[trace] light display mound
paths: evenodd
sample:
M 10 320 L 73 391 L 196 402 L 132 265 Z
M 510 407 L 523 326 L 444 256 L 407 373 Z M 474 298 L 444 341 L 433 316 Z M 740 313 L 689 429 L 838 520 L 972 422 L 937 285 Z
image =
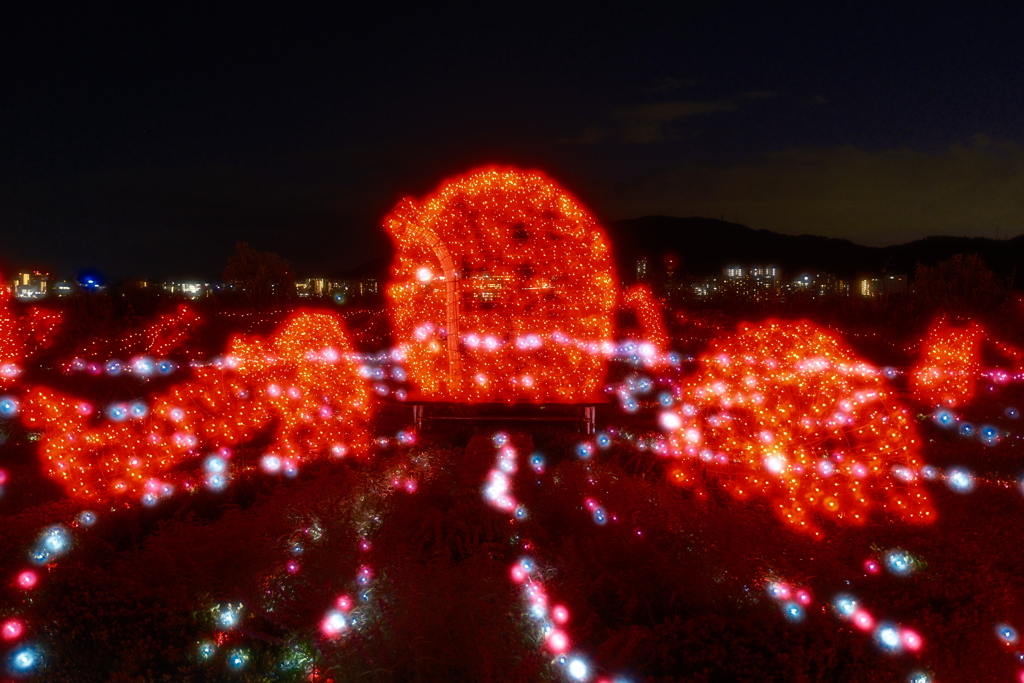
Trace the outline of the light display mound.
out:
M 837 337 L 807 322 L 771 322 L 740 327 L 734 335 L 719 340 L 699 359 L 699 371 L 680 387 L 679 407 L 662 415 L 662 425 L 668 430 L 672 453 L 680 458 L 680 465 L 671 475 L 680 484 L 701 485 L 701 473 L 720 480 L 735 498 L 767 498 L 782 520 L 818 537 L 822 534 L 816 520 L 829 519 L 858 525 L 865 523 L 873 507 L 910 521 L 929 522 L 934 517 L 927 494 L 920 485 L 920 444 L 906 409 L 894 398 L 880 370 L 862 360 Z
M 387 290 L 394 328 L 413 383 L 426 398 L 459 401 L 584 401 L 600 387 L 605 374 L 617 286 L 607 238 L 592 216 L 576 201 L 543 174 L 506 168 L 486 168 L 446 182 L 422 201 L 403 199 L 384 221 L 397 247 L 392 280 Z
M 100 408 L 47 388 L 30 388 L 26 393 L 23 412 L 25 423 L 44 432 L 40 450 L 44 471 L 63 484 L 71 496 L 100 501 L 113 494 L 144 494 L 166 483 L 189 476 L 189 462 L 213 451 L 241 445 L 268 429 L 273 433 L 268 449 L 275 458 L 298 463 L 327 454 L 338 456 L 365 451 L 369 443 L 370 396 L 365 381 L 360 377 L 353 350 L 339 319 L 329 314 L 297 313 L 268 339 L 237 337 L 231 341 L 226 355 L 216 364 L 196 369 L 194 380 L 180 384 L 149 402 L 137 401 Z
M 649 286 L 642 284 L 637 284 L 627 290 L 623 299 L 623 303 L 626 308 L 633 311 L 645 339 L 663 351 L 669 345 L 669 337 L 660 305 Z
M 974 321 L 962 326 L 956 326 L 940 315 L 933 323 L 922 345 L 920 360 L 911 373 L 911 388 L 917 399 L 926 404 L 953 407 L 963 406 L 975 397 L 977 379 L 981 369 L 981 347 L 986 335 L 983 327 Z
M 21 365 L 25 351 L 23 336 L 20 332 L 18 323 L 10 304 L 11 295 L 4 284 L 0 284 L 0 389 L 11 386 L 16 382 L 21 373 Z M 2 273 L 0 273 L 0 283 L 4 282 Z

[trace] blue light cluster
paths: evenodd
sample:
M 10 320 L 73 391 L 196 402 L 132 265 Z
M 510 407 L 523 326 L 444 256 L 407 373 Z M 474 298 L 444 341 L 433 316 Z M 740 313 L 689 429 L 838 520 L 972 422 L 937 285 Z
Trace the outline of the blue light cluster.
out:
M 28 673 L 36 669 L 42 663 L 42 655 L 38 648 L 31 646 L 24 646 L 13 651 L 10 657 L 10 668 L 16 673 Z
M 118 422 L 123 422 L 128 419 L 138 420 L 143 419 L 149 415 L 149 409 L 145 402 L 141 400 L 136 400 L 128 403 L 123 402 L 112 404 L 105 411 L 107 416 L 111 421 Z
M 9 419 L 16 417 L 19 411 L 19 404 L 16 398 L 9 396 L 0 396 L 0 418 Z
M 209 456 L 205 459 L 203 467 L 206 473 L 205 482 L 207 488 L 212 491 L 219 492 L 224 490 L 227 486 L 229 480 L 228 473 L 228 462 L 227 458 L 219 454 Z
M 68 528 L 60 524 L 47 527 L 38 538 L 30 553 L 30 558 L 35 564 L 42 565 L 49 563 L 67 552 L 72 544 L 72 537 Z
M 975 488 L 975 479 L 973 474 L 968 470 L 964 468 L 952 468 L 946 472 L 946 479 L 948 487 L 955 492 L 960 493 L 970 493 Z
M 901 549 L 889 550 L 885 555 L 885 564 L 890 573 L 899 576 L 908 576 L 914 572 L 917 564 L 915 559 L 907 552 Z
M 995 626 L 995 632 L 998 639 L 1006 645 L 1016 645 L 1019 641 L 1019 634 L 1013 627 L 1005 623 L 1001 623 Z

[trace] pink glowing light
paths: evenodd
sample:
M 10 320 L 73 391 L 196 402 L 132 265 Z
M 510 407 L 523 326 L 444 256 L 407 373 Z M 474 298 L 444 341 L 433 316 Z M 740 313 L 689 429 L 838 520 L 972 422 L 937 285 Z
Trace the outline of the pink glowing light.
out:
M 5 641 L 12 641 L 17 639 L 24 633 L 24 626 L 22 622 L 17 619 L 11 619 L 4 621 L 0 628 L 0 634 Z
M 38 581 L 38 576 L 33 570 L 26 570 L 18 574 L 16 581 L 18 587 L 27 590 L 31 589 L 37 585 Z
M 857 628 L 863 631 L 869 631 L 873 628 L 875 623 L 873 617 L 866 611 L 862 609 L 857 609 L 852 616 L 852 621 Z
M 547 638 L 546 644 L 549 650 L 555 654 L 561 654 L 567 651 L 570 645 L 568 636 L 562 631 L 558 630 L 553 630 Z
M 924 644 L 921 636 L 913 630 L 909 629 L 901 629 L 900 634 L 901 641 L 905 649 L 912 652 L 917 652 L 921 650 Z

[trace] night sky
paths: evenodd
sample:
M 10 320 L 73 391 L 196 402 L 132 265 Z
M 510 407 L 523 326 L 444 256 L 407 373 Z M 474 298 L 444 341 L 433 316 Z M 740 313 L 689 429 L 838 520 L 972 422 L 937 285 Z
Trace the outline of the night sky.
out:
M 289 9 L 257 15 L 252 8 L 187 12 L 170 7 L 111 14 L 52 12 L 5 16 L 0 52 L 0 267 L 36 266 L 67 274 L 86 266 L 124 275 L 217 277 L 238 239 L 289 257 L 300 274 L 332 274 L 388 253 L 380 220 L 402 196 L 428 193 L 445 177 L 492 162 L 543 169 L 575 194 L 603 221 L 654 214 L 723 217 L 755 228 L 843 237 L 871 245 L 893 244 L 935 234 L 1011 237 L 1024 232 L 1024 53 L 1021 16 L 977 9 L 937 10 L 932 4 L 846 12 L 702 3 L 622 4 L 610 10 L 562 10 L 546 5 L 479 3 L 475 12 L 420 5 L 317 15 Z

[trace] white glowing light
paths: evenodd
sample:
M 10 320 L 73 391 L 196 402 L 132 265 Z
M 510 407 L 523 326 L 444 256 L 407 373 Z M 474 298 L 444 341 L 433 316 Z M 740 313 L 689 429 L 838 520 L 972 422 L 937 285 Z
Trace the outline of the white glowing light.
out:
M 571 679 L 577 681 L 583 681 L 587 680 L 589 671 L 585 662 L 578 658 L 570 660 L 567 667 L 568 674 Z
M 672 411 L 663 411 L 659 417 L 659 421 L 663 429 L 670 431 L 675 431 L 680 429 L 682 425 L 682 419 L 678 414 Z

